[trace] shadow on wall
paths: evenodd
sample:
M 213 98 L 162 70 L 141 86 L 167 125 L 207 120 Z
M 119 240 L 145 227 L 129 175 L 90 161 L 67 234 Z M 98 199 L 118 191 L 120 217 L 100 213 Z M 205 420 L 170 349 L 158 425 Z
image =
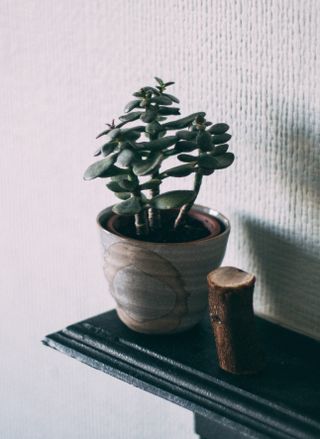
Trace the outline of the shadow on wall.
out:
M 318 203 L 320 195 L 320 156 L 319 152 L 320 138 L 320 133 L 312 124 L 312 120 L 316 119 L 315 115 L 310 116 L 310 123 L 304 115 L 302 110 L 298 113 L 304 120 L 298 120 L 290 120 L 281 127 L 281 131 L 284 135 L 279 141 L 279 145 L 283 150 L 285 154 L 282 158 L 283 162 L 279 174 L 282 186 L 287 187 L 288 193 L 292 193 L 292 187 L 296 187 L 302 192 L 305 199 Z M 280 115 L 278 119 L 281 120 Z
M 249 239 L 250 248 L 258 265 L 259 283 L 264 286 L 259 302 L 266 314 L 279 323 L 314 337 L 320 338 L 319 329 L 319 314 L 320 310 L 319 293 L 319 278 L 320 256 L 312 255 L 296 243 L 284 238 L 284 233 L 270 226 L 262 225 L 256 220 L 246 218 L 243 223 Z

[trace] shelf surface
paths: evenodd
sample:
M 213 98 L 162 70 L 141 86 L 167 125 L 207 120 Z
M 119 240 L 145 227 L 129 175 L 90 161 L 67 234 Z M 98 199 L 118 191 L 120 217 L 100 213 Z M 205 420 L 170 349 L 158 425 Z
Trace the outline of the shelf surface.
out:
M 88 365 L 182 406 L 215 423 L 220 423 L 232 430 L 241 431 L 243 436 L 258 438 L 320 438 L 320 343 L 280 327 L 257 317 L 256 324 L 267 358 L 267 366 L 263 372 L 255 376 L 235 376 L 222 371 L 218 366 L 213 337 L 208 318 L 191 330 L 181 334 L 162 336 L 152 336 L 135 333 L 122 324 L 113 310 L 70 326 L 58 332 L 46 336 L 43 343 Z

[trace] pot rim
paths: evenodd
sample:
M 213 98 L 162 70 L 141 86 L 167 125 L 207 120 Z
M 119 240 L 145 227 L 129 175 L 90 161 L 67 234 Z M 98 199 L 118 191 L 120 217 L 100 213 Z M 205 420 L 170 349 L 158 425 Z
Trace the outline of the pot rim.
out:
M 179 247 L 190 246 L 210 241 L 217 240 L 226 235 L 229 235 L 231 229 L 230 222 L 223 214 L 218 211 L 208 207 L 202 206 L 194 203 L 192 210 L 199 211 L 197 212 L 203 213 L 215 218 L 222 223 L 224 227 L 224 231 L 217 235 L 211 236 L 211 235 L 204 238 L 191 241 L 184 242 L 170 243 L 159 243 L 155 242 L 138 240 L 133 238 L 128 237 L 120 233 L 116 234 L 102 226 L 102 220 L 109 214 L 108 216 L 115 215 L 112 210 L 113 205 L 104 209 L 97 215 L 96 220 L 98 226 L 100 230 L 104 233 L 108 235 L 117 236 L 120 240 L 127 241 L 132 243 L 139 244 L 139 246 L 162 246 L 171 247 L 169 246 Z

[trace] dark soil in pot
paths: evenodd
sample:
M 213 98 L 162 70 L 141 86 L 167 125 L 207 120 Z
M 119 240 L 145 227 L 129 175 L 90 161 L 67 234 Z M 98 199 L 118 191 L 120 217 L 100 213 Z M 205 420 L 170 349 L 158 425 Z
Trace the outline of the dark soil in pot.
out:
M 154 232 L 152 232 L 146 237 L 137 236 L 134 225 L 134 218 L 132 217 L 121 216 L 114 214 L 103 227 L 115 234 L 142 241 L 161 243 L 181 243 L 199 240 L 206 239 L 216 236 L 224 231 L 224 226 L 215 218 L 211 215 L 194 210 L 191 210 L 184 225 L 177 230 L 174 230 L 174 222 L 178 211 L 171 210 L 166 211 L 162 211 L 161 216 L 162 228 Z

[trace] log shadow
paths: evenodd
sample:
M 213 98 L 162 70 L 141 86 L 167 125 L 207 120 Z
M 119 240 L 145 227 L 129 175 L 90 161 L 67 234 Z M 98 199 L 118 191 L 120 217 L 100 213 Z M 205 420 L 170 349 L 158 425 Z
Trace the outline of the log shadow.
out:
M 283 325 L 320 339 L 319 315 L 320 311 L 319 271 L 320 265 L 320 254 L 313 254 L 297 242 L 284 238 L 285 233 L 274 226 L 262 225 L 252 218 L 244 218 L 244 225 L 253 257 L 256 262 L 256 269 L 259 277 L 258 282 L 262 287 L 258 299 L 257 308 L 272 319 Z

